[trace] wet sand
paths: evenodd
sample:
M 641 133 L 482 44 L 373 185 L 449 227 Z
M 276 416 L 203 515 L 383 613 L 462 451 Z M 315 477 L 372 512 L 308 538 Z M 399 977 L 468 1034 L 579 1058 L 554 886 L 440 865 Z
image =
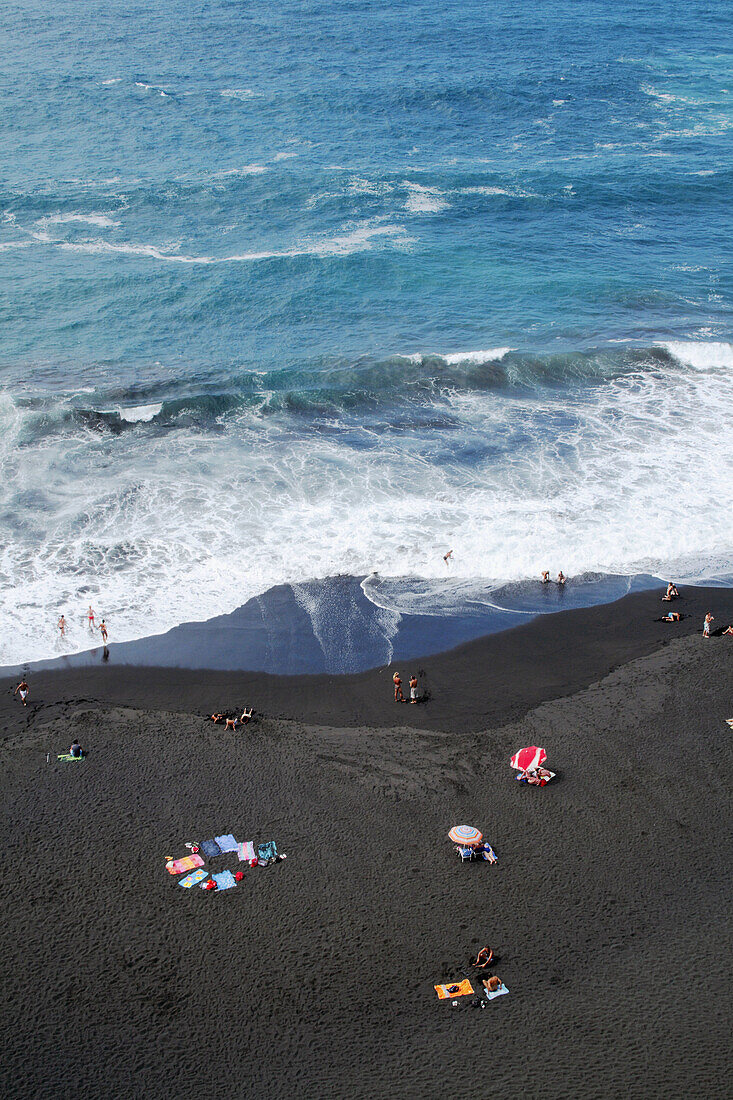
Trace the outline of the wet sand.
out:
M 652 622 L 665 608 L 657 593 L 639 593 L 614 605 L 558 614 L 417 663 L 429 701 L 415 708 L 391 703 L 391 668 L 343 678 L 105 667 L 40 673 L 31 680 L 31 706 L 23 710 L 5 683 L 0 699 L 5 844 L 3 1094 L 15 1097 L 76 1096 L 431 1097 L 450 1093 L 468 1097 L 715 1097 L 727 1095 L 729 1067 L 731 747 L 733 736 L 733 637 L 700 638 L 702 613 L 712 607 L 718 628 L 733 620 L 733 592 L 719 589 L 689 593 L 674 607 L 691 616 L 676 627 Z M 165 857 L 185 855 L 184 842 L 232 831 L 239 840 L 276 840 L 289 859 L 272 867 L 248 869 L 238 888 L 219 894 L 181 890 L 164 869 Z M 462 978 L 468 955 L 485 942 L 500 956 L 495 969 L 512 992 L 483 1008 L 437 1001 L 433 984 Z M 541 791 L 516 784 L 507 760 L 516 747 L 544 744 L 557 779 Z M 482 827 L 499 856 L 499 865 L 461 864 L 445 834 L 462 821 Z M 212 709 L 253 704 L 262 717 L 243 731 L 228 733 L 201 717 Z M 90 755 L 80 765 L 55 762 L 76 735 Z M 236 868 L 235 856 L 221 856 L 212 869 Z

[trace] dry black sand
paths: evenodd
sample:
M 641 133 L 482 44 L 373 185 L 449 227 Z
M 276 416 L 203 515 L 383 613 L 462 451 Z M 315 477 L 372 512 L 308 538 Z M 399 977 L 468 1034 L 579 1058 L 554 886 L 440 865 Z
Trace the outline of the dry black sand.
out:
M 2 1095 L 12 1097 L 666 1097 L 722 1097 L 730 1092 L 731 820 L 733 637 L 700 638 L 702 614 L 711 607 L 718 627 L 733 620 L 733 592 L 696 592 L 675 606 L 690 616 L 676 627 L 652 622 L 665 606 L 654 593 L 632 596 L 614 605 L 552 616 L 420 663 L 432 699 L 418 708 L 392 704 L 390 672 L 376 671 L 346 679 L 103 668 L 34 676 L 29 708 L 2 693 L 3 930 Z M 231 831 L 240 839 L 274 839 L 289 858 L 274 867 L 247 870 L 243 884 L 221 895 L 181 890 L 163 868 L 166 855 L 185 855 L 184 842 Z M 512 992 L 483 1009 L 437 1001 L 432 984 L 460 977 L 469 953 L 488 941 L 500 957 L 495 969 Z M 558 779 L 542 790 L 519 786 L 508 766 L 509 753 L 529 742 L 544 744 Z M 461 864 L 445 836 L 451 824 L 482 826 L 499 855 L 499 865 Z M 208 710 L 251 702 L 265 717 L 236 735 L 202 719 Z M 82 764 L 55 763 L 76 735 L 90 754 Z

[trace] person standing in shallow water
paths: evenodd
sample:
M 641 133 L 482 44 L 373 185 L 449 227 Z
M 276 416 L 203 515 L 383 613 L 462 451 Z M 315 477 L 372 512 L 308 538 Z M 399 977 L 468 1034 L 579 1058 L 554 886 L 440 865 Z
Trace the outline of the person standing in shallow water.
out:
M 103 642 L 106 648 L 106 646 L 108 635 L 106 626 L 104 618 L 102 619 L 99 627 Z
M 65 636 L 66 621 L 64 615 L 62 614 L 57 624 L 60 631 L 61 637 L 64 638 Z
M 93 609 L 91 605 L 89 605 L 87 614 L 88 616 L 88 626 L 91 631 L 95 626 L 95 614 Z

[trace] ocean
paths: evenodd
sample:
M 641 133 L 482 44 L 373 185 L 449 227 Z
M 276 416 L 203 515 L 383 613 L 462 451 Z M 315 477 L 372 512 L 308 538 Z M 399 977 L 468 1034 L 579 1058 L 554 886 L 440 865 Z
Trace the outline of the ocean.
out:
M 284 583 L 315 623 L 314 580 L 338 575 L 357 577 L 387 636 L 404 615 L 456 617 L 478 607 L 538 610 L 528 596 L 541 570 L 564 571 L 589 599 L 634 586 L 640 574 L 687 583 L 733 579 L 733 262 L 733 9 L 721 0 L 534 3 L 340 0 L 266 5 L 238 0 L 16 1 L 0 10 L 3 49 L 0 212 L 0 666 L 90 647 L 84 612 L 90 602 L 117 643 L 224 614 Z M 62 612 L 70 624 L 63 641 L 55 625 Z

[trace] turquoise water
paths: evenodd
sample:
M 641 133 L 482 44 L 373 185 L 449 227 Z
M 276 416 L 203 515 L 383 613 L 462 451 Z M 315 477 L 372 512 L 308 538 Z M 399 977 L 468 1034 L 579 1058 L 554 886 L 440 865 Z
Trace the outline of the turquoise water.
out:
M 0 188 L 0 463 L 0 664 L 57 653 L 55 620 L 63 610 L 70 622 L 69 648 L 86 646 L 82 616 L 90 599 L 120 641 L 231 610 L 274 585 L 342 573 L 380 575 L 366 588 L 386 614 L 455 612 L 545 568 L 568 573 L 658 574 L 692 580 L 733 575 L 731 401 L 733 394 L 731 207 L 733 176 L 733 15 L 725 3 L 512 4 L 159 2 L 42 4 L 23 0 L 0 11 L 3 52 Z

